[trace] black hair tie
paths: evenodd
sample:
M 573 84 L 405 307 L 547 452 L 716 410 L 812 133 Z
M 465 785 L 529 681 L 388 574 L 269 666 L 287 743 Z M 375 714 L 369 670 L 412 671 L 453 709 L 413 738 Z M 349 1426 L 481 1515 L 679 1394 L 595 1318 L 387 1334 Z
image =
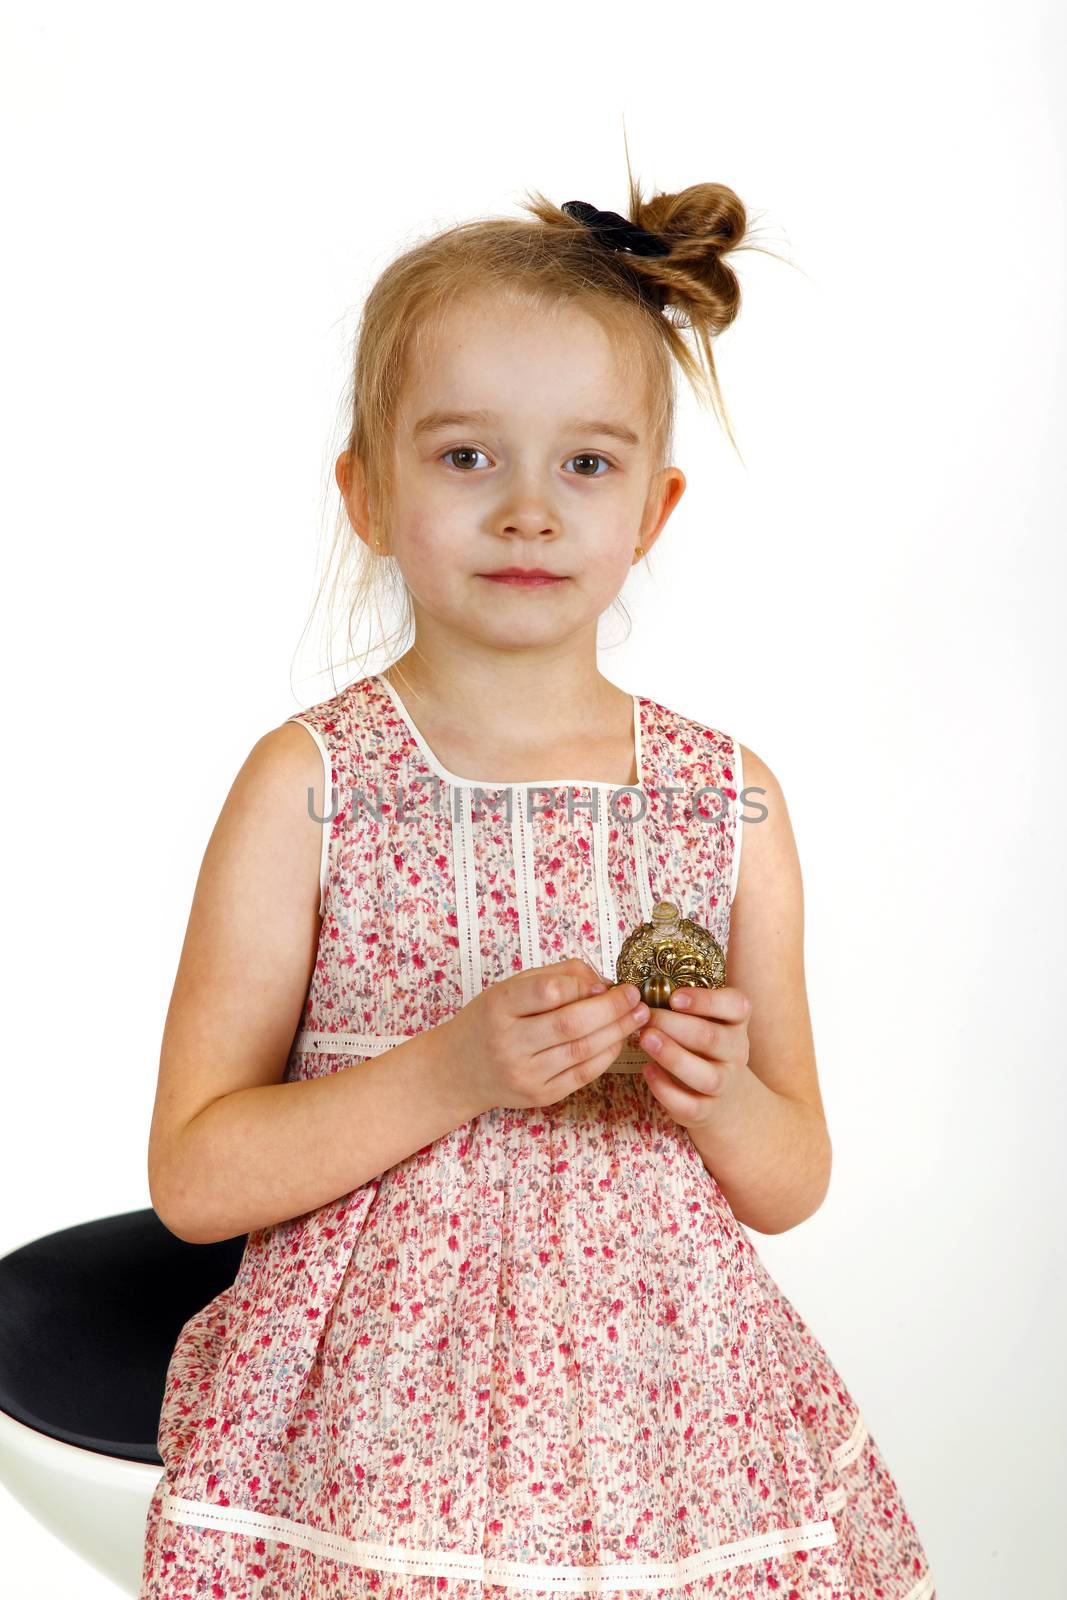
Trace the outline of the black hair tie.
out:
M 600 210 L 591 204 L 580 200 L 573 200 L 563 203 L 561 211 L 588 227 L 604 247 L 619 252 L 627 251 L 641 256 L 662 256 L 670 253 L 671 245 L 665 239 L 638 226 L 614 211 Z

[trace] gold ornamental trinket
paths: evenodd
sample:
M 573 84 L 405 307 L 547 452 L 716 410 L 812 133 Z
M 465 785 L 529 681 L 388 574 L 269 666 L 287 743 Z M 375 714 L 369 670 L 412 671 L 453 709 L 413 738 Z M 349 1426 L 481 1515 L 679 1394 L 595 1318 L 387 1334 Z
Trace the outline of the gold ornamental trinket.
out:
M 721 947 L 707 929 L 689 918 L 681 916 L 677 904 L 664 900 L 654 905 L 651 921 L 642 923 L 627 936 L 620 950 L 617 962 L 616 982 L 635 984 L 648 1007 L 670 1008 L 670 995 L 676 988 L 690 986 L 716 988 L 725 986 L 725 960 Z

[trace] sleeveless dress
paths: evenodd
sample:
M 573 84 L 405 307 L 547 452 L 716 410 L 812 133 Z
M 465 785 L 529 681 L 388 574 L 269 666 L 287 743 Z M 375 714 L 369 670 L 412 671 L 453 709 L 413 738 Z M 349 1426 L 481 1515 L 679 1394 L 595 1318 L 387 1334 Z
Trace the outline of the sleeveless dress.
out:
M 669 1600 L 934 1600 L 933 1580 L 920 1540 L 871 1433 L 826 1352 L 773 1281 L 685 1130 L 657 1102 L 639 1071 L 645 1053 L 629 1044 L 607 1073 L 550 1107 L 489 1109 L 328 1205 L 249 1235 L 235 1282 L 182 1327 L 168 1369 L 157 1442 L 165 1467 L 149 1508 L 140 1600 L 427 1600 L 588 1595 Z M 742 844 L 740 747 L 734 739 L 643 696 L 633 696 L 638 787 L 555 778 L 520 784 L 452 775 L 430 750 L 393 685 L 372 674 L 296 717 L 319 745 L 325 784 L 319 950 L 285 1080 L 343 1071 L 447 1019 L 485 987 L 521 970 L 579 955 L 613 981 L 621 941 L 660 899 L 672 899 L 726 949 Z

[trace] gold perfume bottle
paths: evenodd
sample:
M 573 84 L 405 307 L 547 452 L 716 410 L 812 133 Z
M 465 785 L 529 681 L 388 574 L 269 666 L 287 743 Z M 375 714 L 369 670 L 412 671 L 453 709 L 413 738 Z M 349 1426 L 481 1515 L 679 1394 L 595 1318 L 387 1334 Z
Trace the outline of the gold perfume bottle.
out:
M 714 988 L 726 986 L 725 960 L 721 947 L 706 928 L 681 914 L 675 903 L 665 900 L 654 905 L 651 921 L 642 923 L 627 936 L 619 952 L 615 982 L 635 984 L 648 1007 L 670 1008 L 670 994 L 675 988 L 689 986 Z

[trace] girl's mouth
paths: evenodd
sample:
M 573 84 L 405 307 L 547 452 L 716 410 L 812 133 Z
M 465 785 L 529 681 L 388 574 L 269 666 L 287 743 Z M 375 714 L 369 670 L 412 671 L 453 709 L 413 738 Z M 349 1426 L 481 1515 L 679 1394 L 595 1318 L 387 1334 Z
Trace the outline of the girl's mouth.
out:
M 536 587 L 562 583 L 567 579 L 563 576 L 536 574 L 488 573 L 479 575 L 490 581 L 521 587 Z

